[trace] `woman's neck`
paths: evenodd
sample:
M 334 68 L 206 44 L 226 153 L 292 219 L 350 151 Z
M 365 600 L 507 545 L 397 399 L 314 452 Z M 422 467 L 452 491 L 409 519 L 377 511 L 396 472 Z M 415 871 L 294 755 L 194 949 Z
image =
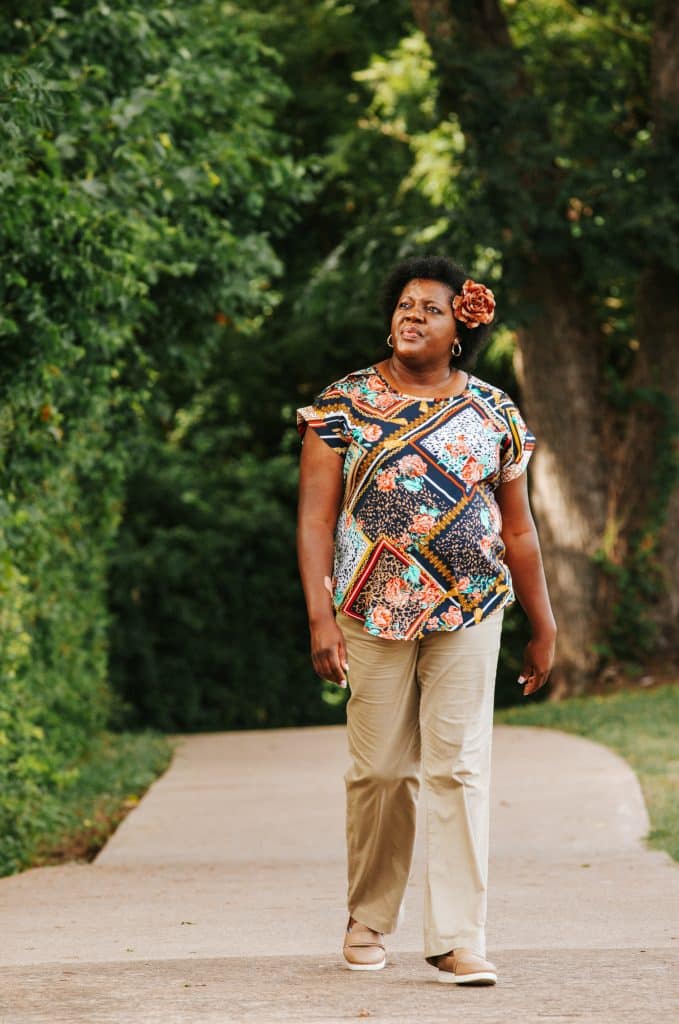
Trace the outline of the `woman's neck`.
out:
M 379 369 L 396 390 L 422 397 L 452 397 L 462 392 L 467 384 L 468 376 L 465 372 L 451 368 L 448 364 L 420 368 L 410 367 L 392 356 L 378 364 Z

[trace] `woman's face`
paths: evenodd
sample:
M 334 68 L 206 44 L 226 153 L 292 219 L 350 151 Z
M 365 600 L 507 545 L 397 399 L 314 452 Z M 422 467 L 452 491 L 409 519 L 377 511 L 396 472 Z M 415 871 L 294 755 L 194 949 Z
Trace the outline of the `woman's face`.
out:
M 451 304 L 453 292 L 447 285 L 437 281 L 425 279 L 413 279 L 406 284 L 396 305 L 391 322 L 392 341 L 396 354 L 405 361 L 434 363 L 440 359 L 450 359 L 450 351 L 456 337 L 456 327 Z

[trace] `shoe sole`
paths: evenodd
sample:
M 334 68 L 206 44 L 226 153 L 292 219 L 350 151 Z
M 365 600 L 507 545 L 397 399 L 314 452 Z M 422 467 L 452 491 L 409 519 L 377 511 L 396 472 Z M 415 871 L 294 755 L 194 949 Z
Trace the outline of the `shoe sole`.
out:
M 386 965 L 386 958 L 378 964 L 352 964 L 347 961 L 346 965 L 349 970 L 358 971 L 375 971 L 383 969 Z
M 447 984 L 461 984 L 485 986 L 495 985 L 497 981 L 497 976 L 490 972 L 479 972 L 463 975 L 457 975 L 452 972 L 448 971 L 439 970 L 437 980 L 442 983 Z

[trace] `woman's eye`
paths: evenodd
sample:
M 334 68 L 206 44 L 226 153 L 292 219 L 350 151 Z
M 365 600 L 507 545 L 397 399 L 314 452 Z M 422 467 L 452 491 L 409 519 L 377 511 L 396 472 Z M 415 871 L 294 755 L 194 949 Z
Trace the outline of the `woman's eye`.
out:
M 440 313 L 441 312 L 439 308 L 435 306 L 429 306 L 429 311 L 436 313 Z
M 407 308 L 408 304 L 406 301 L 403 301 L 399 303 L 399 308 Z

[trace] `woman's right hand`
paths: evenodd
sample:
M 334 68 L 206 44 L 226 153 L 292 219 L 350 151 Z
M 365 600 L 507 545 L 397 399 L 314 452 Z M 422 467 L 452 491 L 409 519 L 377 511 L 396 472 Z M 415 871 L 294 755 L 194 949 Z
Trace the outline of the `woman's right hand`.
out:
M 310 623 L 311 645 L 311 657 L 314 670 L 319 677 L 335 683 L 342 688 L 346 688 L 348 667 L 346 647 L 344 637 L 333 616 L 318 623 Z

